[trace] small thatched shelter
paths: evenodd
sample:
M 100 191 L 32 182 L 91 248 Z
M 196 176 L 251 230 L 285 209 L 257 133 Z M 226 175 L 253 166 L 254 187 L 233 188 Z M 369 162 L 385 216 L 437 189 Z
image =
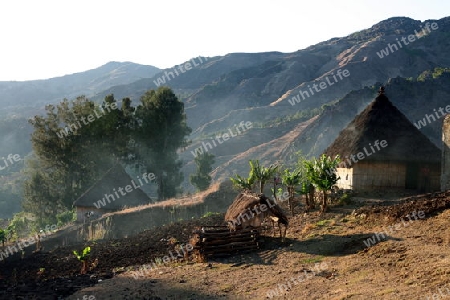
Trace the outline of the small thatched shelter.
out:
M 380 88 L 379 96 L 362 112 L 342 131 L 334 142 L 323 152 L 327 155 L 332 156 L 340 155 L 341 163 L 337 169 L 340 179 L 338 183 L 339 188 L 364 190 L 392 188 L 407 189 L 416 189 L 422 191 L 431 191 L 439 189 L 440 179 L 440 173 L 441 151 L 423 134 L 391 103 L 384 93 L 384 88 Z
M 73 204 L 76 209 L 77 217 L 77 221 L 82 222 L 88 219 L 97 218 L 106 213 L 117 211 L 127 207 L 132 207 L 150 203 L 150 198 L 139 188 L 140 184 L 135 179 L 134 182 L 128 174 L 120 164 L 116 164 L 106 172 L 102 178 L 82 194 Z M 131 189 L 128 187 L 128 191 L 124 188 L 131 185 Z M 121 187 L 122 192 L 118 191 Z
M 268 217 L 277 222 L 285 225 L 285 233 L 288 222 L 288 218 L 279 205 L 274 201 L 272 201 L 263 194 L 257 194 L 250 191 L 242 191 L 235 199 L 228 209 L 225 215 L 225 221 L 229 224 L 230 229 L 235 230 L 240 228 L 253 227 L 257 228 L 260 227 L 265 218 Z M 280 236 L 281 234 L 281 228 L 280 230 Z

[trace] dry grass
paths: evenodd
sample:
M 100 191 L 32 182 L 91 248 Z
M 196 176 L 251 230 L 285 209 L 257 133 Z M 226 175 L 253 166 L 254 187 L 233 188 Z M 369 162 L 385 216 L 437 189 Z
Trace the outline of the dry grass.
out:
M 168 207 L 191 206 L 199 204 L 204 202 L 207 196 L 218 191 L 219 191 L 220 185 L 219 183 L 215 183 L 206 190 L 195 194 L 195 196 L 187 196 L 178 198 L 174 198 L 159 202 L 155 203 L 138 206 L 130 208 L 127 208 L 117 212 L 104 214 L 101 218 L 106 217 L 116 214 L 124 214 L 142 211 L 143 210 L 150 209 L 156 207 L 161 207 L 165 208 Z

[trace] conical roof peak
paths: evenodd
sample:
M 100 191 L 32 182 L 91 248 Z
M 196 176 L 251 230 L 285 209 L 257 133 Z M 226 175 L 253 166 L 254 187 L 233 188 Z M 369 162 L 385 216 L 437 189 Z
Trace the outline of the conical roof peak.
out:
M 385 94 L 385 89 L 381 87 L 376 98 L 343 130 L 332 144 L 326 149 L 324 153 L 333 157 L 338 154 L 343 158 L 364 151 L 364 147 L 368 147 L 371 142 L 386 140 L 388 146 L 370 156 L 366 157 L 365 160 L 413 161 L 424 161 L 437 163 L 440 162 L 440 150 L 408 120 L 404 114 L 397 109 Z

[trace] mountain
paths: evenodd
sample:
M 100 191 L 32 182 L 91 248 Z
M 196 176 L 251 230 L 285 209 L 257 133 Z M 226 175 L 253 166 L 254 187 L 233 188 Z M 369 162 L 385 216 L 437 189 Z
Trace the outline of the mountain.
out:
M 65 98 L 72 99 L 84 94 L 89 97 L 101 91 L 116 85 L 132 83 L 142 78 L 151 77 L 159 71 L 157 67 L 136 64 L 129 62 L 110 62 L 95 69 L 54 78 L 41 80 L 23 81 L 0 81 L 0 102 L 1 104 L 0 115 L 9 116 L 20 113 L 22 116 L 29 117 L 44 107 L 44 105 L 57 103 Z
M 386 85 L 386 93 L 394 105 L 412 122 L 421 126 L 420 130 L 437 146 L 440 142 L 440 119 L 429 123 L 426 114 L 433 114 L 435 109 L 445 107 L 450 95 L 448 69 L 450 65 L 450 17 L 437 20 L 419 21 L 404 17 L 395 17 L 380 22 L 369 28 L 341 37 L 334 38 L 291 53 L 272 52 L 260 53 L 235 53 L 213 57 L 196 57 L 164 70 L 128 63 L 109 63 L 97 69 L 47 80 L 24 82 L 0 82 L 0 99 L 3 105 L 3 113 L 26 109 L 29 114 L 44 104 L 58 102 L 64 97 L 73 98 L 83 93 L 95 101 L 100 101 L 107 95 L 113 93 L 117 99 L 130 96 L 135 106 L 144 92 L 162 85 L 170 86 L 185 104 L 188 124 L 193 130 L 190 137 L 192 144 L 180 153 L 186 179 L 194 169 L 193 159 L 199 148 L 212 153 L 217 157 L 212 176 L 216 180 L 223 180 L 235 173 L 244 174 L 248 171 L 248 159 L 259 159 L 264 163 L 287 162 L 298 149 L 308 156 L 318 156 L 337 136 L 344 127 L 373 100 L 380 85 Z M 236 128 L 242 122 L 250 122 L 251 128 L 220 143 L 213 144 L 214 138 Z M 184 184 L 185 191 L 193 190 L 187 180 Z
M 416 77 L 425 70 L 430 70 L 440 66 L 450 66 L 450 59 L 447 54 L 450 50 L 449 34 L 450 30 L 450 17 L 435 21 L 429 20 L 423 22 L 403 17 L 395 17 L 381 22 L 367 29 L 339 38 L 335 38 L 292 53 L 271 52 L 267 53 L 235 53 L 220 57 L 209 58 L 198 66 L 165 82 L 185 101 L 189 124 L 195 131 L 206 124 L 222 118 L 231 118 L 230 124 L 237 122 L 233 112 L 248 108 L 263 107 L 269 111 L 277 107 L 285 107 L 276 113 L 282 116 L 290 115 L 299 110 L 310 110 L 340 99 L 349 92 L 397 77 Z M 152 78 L 140 80 L 131 84 L 113 87 L 97 95 L 99 99 L 110 93 L 114 93 L 118 98 L 129 96 L 136 102 L 145 90 L 158 87 L 154 82 L 173 69 L 165 69 Z M 293 106 L 289 103 L 302 92 L 306 96 Z M 427 23 L 436 23 L 437 29 L 423 32 Z M 400 41 L 403 37 L 407 39 L 411 34 L 417 37 L 406 45 Z M 346 70 L 347 76 L 337 76 L 337 71 L 341 73 Z M 314 84 L 321 84 L 325 87 L 313 89 Z
M 187 117 L 192 116 L 190 125 L 205 122 L 194 133 L 205 136 L 211 136 L 219 127 L 213 125 L 217 123 L 227 124 L 222 128 L 246 119 L 263 121 L 276 118 L 287 120 L 302 112 L 321 109 L 320 115 L 305 126 L 301 124 L 293 126 L 292 122 L 279 123 L 274 134 L 274 123 L 264 130 L 256 129 L 239 138 L 249 145 L 250 135 L 266 136 L 267 140 L 262 144 L 255 143 L 245 151 L 232 156 L 218 155 L 219 164 L 213 173 L 215 180 L 223 180 L 234 173 L 245 174 L 248 170 L 247 160 L 258 158 L 269 163 L 288 160 L 295 150 L 300 150 L 309 156 L 319 156 L 346 125 L 373 100 L 380 85 L 387 84 L 387 93 L 394 104 L 415 124 L 428 124 L 420 128 L 436 145 L 440 146 L 441 120 L 428 122 L 427 115 L 433 114 L 435 109 L 446 108 L 449 94 L 449 72 L 442 69 L 449 67 L 450 61 L 447 54 L 450 49 L 450 18 L 421 22 L 406 18 L 392 18 L 375 25 L 371 28 L 342 38 L 336 38 L 283 57 L 278 64 L 294 66 L 302 62 L 302 75 L 310 78 L 284 92 L 289 78 L 296 78 L 300 76 L 286 67 L 281 67 L 270 76 L 248 76 L 233 87 L 229 84 L 227 93 L 211 96 L 214 100 L 208 101 L 208 93 L 231 81 L 225 78 L 234 78 L 230 74 L 202 89 L 187 99 L 187 104 L 194 103 Z M 250 109 L 241 109 L 251 105 L 251 91 L 257 91 L 256 84 L 260 85 L 259 105 Z M 408 45 L 400 47 L 398 42 L 412 34 L 417 37 L 416 32 L 421 36 Z M 216 107 L 216 102 L 220 103 L 220 109 L 207 113 L 194 112 L 202 107 Z M 349 76 L 333 79 L 339 69 L 343 72 L 348 69 Z M 326 85 L 318 92 L 312 93 L 313 83 Z M 424 31 L 427 22 L 431 24 L 436 23 L 437 30 Z M 233 153 L 235 148 L 231 143 L 226 146 L 228 153 Z M 321 67 L 314 65 L 318 59 L 323 59 Z M 214 154 L 222 150 L 218 147 L 210 150 Z M 186 170 L 193 170 L 189 161 L 186 165 Z M 294 97 L 302 97 L 300 101 L 292 101 Z M 242 69 L 233 73 L 246 74 Z M 285 78 L 282 85 L 279 78 Z M 276 98 L 276 90 L 281 95 Z M 294 140 L 290 138 L 296 132 Z M 261 91 L 269 91 L 265 95 Z

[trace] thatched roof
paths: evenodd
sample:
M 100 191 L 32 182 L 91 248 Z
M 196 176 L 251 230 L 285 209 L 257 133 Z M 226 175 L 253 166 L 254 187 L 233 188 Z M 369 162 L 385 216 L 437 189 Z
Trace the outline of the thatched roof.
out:
M 132 179 L 120 164 L 116 164 L 106 172 L 102 178 L 82 194 L 73 204 L 74 206 L 87 207 L 95 207 L 94 203 L 95 203 L 105 197 L 105 194 L 112 194 L 116 200 L 108 202 L 106 200 L 106 205 L 101 209 L 110 210 L 119 210 L 125 207 L 132 207 L 147 204 L 150 202 L 150 198 L 139 188 L 134 188 L 132 184 Z M 133 187 L 132 191 L 128 193 L 123 189 L 124 196 L 119 192 L 117 188 L 125 188 L 128 184 Z M 140 185 L 138 181 L 134 180 L 136 187 Z M 120 197 L 115 196 L 115 190 Z M 146 183 L 142 180 L 144 184 Z
M 364 146 L 368 152 L 373 154 L 369 156 L 365 155 L 364 161 L 384 161 L 409 162 L 440 163 L 441 157 L 441 151 L 423 134 L 391 103 L 384 93 L 384 89 L 380 89 L 379 95 L 342 131 L 336 139 L 323 153 L 330 156 L 340 155 L 342 161 L 351 155 L 356 155 L 360 152 L 364 152 Z M 373 153 L 370 148 L 369 143 L 373 146 L 376 140 L 386 140 L 388 145 L 380 150 L 377 150 Z
M 233 202 L 229 207 L 225 215 L 225 221 L 227 222 L 239 219 L 239 215 L 244 214 L 256 206 L 259 208 L 262 203 L 266 205 L 271 214 L 279 218 L 281 223 L 287 225 L 289 220 L 279 205 L 265 196 L 264 194 L 257 194 L 250 191 L 243 191 L 237 196 Z

